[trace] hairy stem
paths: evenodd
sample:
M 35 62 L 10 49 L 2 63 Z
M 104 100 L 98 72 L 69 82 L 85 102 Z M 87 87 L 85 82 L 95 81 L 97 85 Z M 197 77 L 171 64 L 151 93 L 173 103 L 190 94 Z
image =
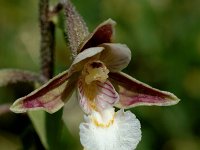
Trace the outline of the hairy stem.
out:
M 55 41 L 55 26 L 51 19 L 54 15 L 58 13 L 62 8 L 61 4 L 56 5 L 52 11 L 49 10 L 49 0 L 40 0 L 39 7 L 40 12 L 39 15 L 40 20 L 41 38 L 41 45 L 40 49 L 41 57 L 41 74 L 48 79 L 52 78 L 53 77 L 54 65 L 54 61 Z M 52 150 L 56 149 L 56 147 L 60 146 L 61 132 L 62 119 L 61 121 L 62 113 L 62 109 L 57 112 L 51 115 L 47 113 L 45 113 L 45 129 L 47 134 L 46 136 L 48 144 L 48 150 Z
M 53 77 L 54 65 L 54 60 L 55 42 L 55 26 L 53 22 L 49 19 L 49 0 L 40 0 L 39 7 L 39 18 L 40 22 L 41 38 L 40 50 L 41 56 L 41 74 L 47 78 L 49 79 Z
M 69 44 L 71 51 L 73 55 L 73 57 L 75 57 L 79 51 L 78 50 L 79 47 L 82 42 L 83 42 L 84 38 L 88 36 L 89 32 L 87 27 L 86 24 L 81 16 L 76 10 L 72 3 L 68 0 L 63 3 L 63 6 L 66 18 L 66 34 L 68 37 Z

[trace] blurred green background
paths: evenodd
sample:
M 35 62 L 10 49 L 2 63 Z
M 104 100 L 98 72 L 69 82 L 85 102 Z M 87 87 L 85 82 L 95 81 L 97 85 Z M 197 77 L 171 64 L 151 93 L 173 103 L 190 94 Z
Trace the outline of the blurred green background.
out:
M 132 76 L 154 87 L 171 92 L 178 96 L 181 100 L 179 104 L 171 107 L 147 107 L 143 106 L 131 109 L 136 115 L 141 122 L 143 137 L 136 150 L 200 150 L 200 15 L 200 0 L 96 0 L 72 0 L 78 10 L 85 20 L 91 32 L 99 23 L 110 17 L 117 22 L 115 42 L 126 43 L 132 51 L 132 60 L 130 64 L 124 71 L 128 73 Z M 25 0 L 0 0 L 0 69 L 5 68 L 19 68 L 39 72 L 40 66 L 39 46 L 40 38 L 38 18 L 38 0 L 29 1 Z M 0 113 L 0 150 L 38 149 L 42 149 L 41 144 L 28 118 L 22 114 L 18 115 L 11 113 Z M 71 62 L 71 56 L 65 42 L 61 29 L 56 28 L 56 74 L 68 68 Z M 68 148 L 74 150 L 81 149 L 78 137 L 78 123 L 82 115 L 75 113 L 74 108 L 68 107 L 67 113 L 75 114 L 68 118 L 70 135 L 69 143 L 78 143 L 79 146 Z M 13 87 L 0 87 L 0 105 L 13 102 L 15 98 L 23 95 L 24 85 L 20 85 Z M 77 130 L 72 128 L 77 126 Z M 57 2 L 55 0 L 51 3 Z

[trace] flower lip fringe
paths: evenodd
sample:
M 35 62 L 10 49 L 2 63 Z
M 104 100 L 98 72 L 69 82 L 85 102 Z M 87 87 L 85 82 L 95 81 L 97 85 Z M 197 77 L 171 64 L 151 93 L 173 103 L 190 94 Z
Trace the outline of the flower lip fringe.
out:
M 141 135 L 140 124 L 139 120 L 136 118 L 134 114 L 129 111 L 124 112 L 123 110 L 119 110 L 118 112 L 114 113 L 114 109 L 112 108 L 104 112 L 103 116 L 108 117 L 111 113 L 111 117 L 112 123 L 107 124 L 102 120 L 104 119 L 99 112 L 94 112 L 90 115 L 89 116 L 85 116 L 85 123 L 81 123 L 80 126 L 80 137 L 81 143 L 84 147 L 87 150 L 131 150 L 135 149 L 137 145 L 141 139 Z M 100 126 L 96 124 L 93 120 L 94 119 L 99 119 L 99 121 L 103 121 L 103 122 L 99 123 L 100 125 Z

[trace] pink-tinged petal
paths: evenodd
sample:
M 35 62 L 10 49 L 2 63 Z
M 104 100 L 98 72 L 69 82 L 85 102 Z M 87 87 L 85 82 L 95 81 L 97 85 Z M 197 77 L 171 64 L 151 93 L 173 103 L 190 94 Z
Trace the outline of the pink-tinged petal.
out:
M 89 84 L 84 83 L 84 81 L 80 79 L 78 83 L 78 94 L 80 102 L 81 107 L 85 113 L 90 113 L 93 111 L 91 110 L 99 111 L 111 107 L 118 102 L 119 98 L 118 94 L 115 90 L 111 83 L 107 80 L 106 82 L 102 83 L 98 81 L 92 83 L 88 85 Z
M 37 89 L 26 96 L 20 98 L 14 102 L 10 109 L 12 111 L 16 113 L 21 113 L 25 112 L 29 110 L 36 110 L 38 109 L 47 111 L 49 113 L 53 113 L 60 109 L 64 104 L 64 103 L 70 95 L 74 88 L 74 86 L 75 84 L 72 76 L 69 81 L 68 71 L 64 71 L 66 72 L 61 73 L 55 77 L 38 89 Z
M 116 106 L 124 108 L 128 108 L 140 105 L 150 105 L 165 106 L 177 104 L 179 101 L 179 99 L 173 94 L 169 92 L 163 91 L 153 88 L 146 84 L 139 81 L 124 73 L 120 72 L 118 73 L 110 73 L 109 76 L 116 85 L 118 85 L 118 91 L 120 96 L 120 100 L 118 105 Z
M 129 48 L 124 44 L 114 43 L 106 43 L 99 45 L 105 48 L 105 50 L 101 53 L 100 60 L 101 60 L 105 63 L 107 67 L 110 71 L 111 72 L 116 72 L 120 71 L 126 67 L 129 63 L 131 59 L 131 52 Z
M 80 105 L 83 111 L 88 114 L 89 112 L 90 114 L 92 107 L 91 109 L 92 102 L 90 102 L 90 101 L 85 95 L 84 83 L 80 80 L 78 82 L 78 86 L 77 91 L 78 93 L 77 94 L 79 102 Z
M 71 74 L 78 71 L 82 70 L 84 65 L 88 62 L 88 60 L 94 57 L 98 57 L 96 58 L 100 57 L 98 55 L 105 49 L 102 47 L 92 47 L 94 48 L 89 48 L 82 52 L 77 55 L 74 60 L 69 70 L 69 74 Z
M 112 106 L 119 101 L 119 96 L 112 84 L 107 79 L 107 81 L 103 83 L 99 82 L 97 82 L 98 92 L 96 100 L 97 106 L 98 107 L 103 110 L 111 106 Z
M 88 37 L 89 38 L 86 38 L 82 44 L 81 44 L 79 52 L 83 51 L 88 48 L 93 47 L 95 47 L 101 44 L 106 43 L 111 43 L 112 41 L 112 37 L 114 33 L 114 27 L 116 23 L 111 19 L 109 19 L 99 25 Z

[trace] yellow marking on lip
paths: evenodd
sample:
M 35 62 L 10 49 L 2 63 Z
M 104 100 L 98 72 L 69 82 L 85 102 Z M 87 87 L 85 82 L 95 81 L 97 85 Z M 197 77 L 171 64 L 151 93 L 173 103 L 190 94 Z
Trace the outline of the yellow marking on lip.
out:
M 84 82 L 83 83 L 83 87 L 85 95 L 86 96 L 88 100 L 93 101 L 95 98 L 97 94 L 97 87 L 95 82 L 94 82 L 90 84 L 89 85 Z
M 89 104 L 92 109 L 96 111 L 98 111 L 96 105 L 93 101 L 89 101 Z
M 109 122 L 105 124 L 104 123 L 100 123 L 96 120 L 98 119 L 92 118 L 93 123 L 98 127 L 104 128 L 108 128 L 110 126 L 114 123 L 114 116 L 115 116 L 114 114 L 111 120 L 109 120 Z

